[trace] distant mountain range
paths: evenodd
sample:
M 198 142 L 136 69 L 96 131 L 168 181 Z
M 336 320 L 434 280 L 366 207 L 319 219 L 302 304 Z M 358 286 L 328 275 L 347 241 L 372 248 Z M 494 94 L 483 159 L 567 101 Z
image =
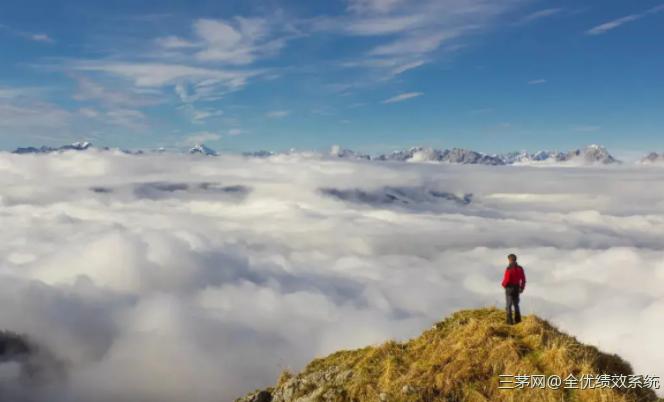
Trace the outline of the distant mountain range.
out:
M 471 150 L 457 148 L 447 149 L 438 149 L 419 147 L 415 147 L 405 150 L 400 150 L 387 154 L 372 156 L 337 147 L 333 147 L 330 153 L 332 157 L 388 161 L 423 162 L 441 162 L 459 164 L 508 165 L 543 163 L 598 164 L 616 164 L 621 162 L 612 156 L 605 147 L 593 144 L 582 149 L 578 149 L 566 152 L 550 151 L 541 151 L 531 154 L 525 151 L 502 154 L 487 154 Z
M 592 144 L 585 147 L 565 152 L 555 151 L 540 151 L 533 153 L 525 151 L 519 151 L 500 154 L 488 154 L 471 150 L 458 148 L 446 149 L 437 149 L 425 147 L 413 147 L 384 154 L 372 155 L 342 148 L 334 145 L 328 155 L 320 155 L 335 158 L 374 161 L 429 162 L 459 164 L 466 164 L 498 166 L 503 165 L 526 165 L 535 164 L 539 165 L 554 164 L 581 165 L 607 165 L 623 163 L 608 152 L 604 146 Z M 112 150 L 108 147 L 96 148 L 89 142 L 76 142 L 71 144 L 55 147 L 44 146 L 38 147 L 20 147 L 12 152 L 16 154 L 34 154 L 73 151 L 83 151 L 93 148 L 99 150 Z M 189 154 L 209 156 L 219 156 L 217 151 L 203 144 L 196 144 L 188 150 Z M 638 163 L 642 164 L 664 164 L 664 154 L 652 152 L 643 157 Z M 242 156 L 254 158 L 263 158 L 281 154 L 292 154 L 298 151 L 292 150 L 282 153 L 260 150 L 262 151 L 246 152 Z M 160 153 L 167 152 L 163 147 L 151 151 L 115 149 L 129 154 Z
M 34 147 L 20 147 L 14 150 L 13 153 L 18 154 L 44 153 L 59 152 L 71 150 L 81 151 L 89 148 L 93 145 L 89 142 L 74 142 L 74 143 L 57 147 L 42 146 L 38 148 Z

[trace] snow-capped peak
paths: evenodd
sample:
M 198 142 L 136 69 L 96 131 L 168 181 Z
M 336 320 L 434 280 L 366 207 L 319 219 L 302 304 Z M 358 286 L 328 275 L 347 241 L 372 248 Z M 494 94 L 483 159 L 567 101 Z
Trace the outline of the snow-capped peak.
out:
M 86 141 L 78 141 L 71 144 L 71 146 L 72 148 L 81 149 L 81 150 L 86 149 L 92 146 L 92 145 L 90 142 Z
M 190 154 L 201 154 L 209 156 L 217 156 L 218 154 L 216 151 L 208 147 L 203 144 L 195 144 L 189 151 Z
M 352 150 L 342 148 L 338 145 L 333 145 L 330 150 L 330 156 L 335 157 L 341 158 L 362 159 L 370 159 L 369 155 L 358 153 Z

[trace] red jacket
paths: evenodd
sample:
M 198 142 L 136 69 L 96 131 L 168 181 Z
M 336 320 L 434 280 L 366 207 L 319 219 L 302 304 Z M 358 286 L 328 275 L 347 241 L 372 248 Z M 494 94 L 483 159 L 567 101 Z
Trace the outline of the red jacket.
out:
M 505 287 L 508 285 L 516 285 L 523 289 L 525 288 L 526 280 L 525 273 L 522 267 L 517 264 L 514 268 L 507 267 L 505 271 L 504 277 L 502 282 L 502 286 Z

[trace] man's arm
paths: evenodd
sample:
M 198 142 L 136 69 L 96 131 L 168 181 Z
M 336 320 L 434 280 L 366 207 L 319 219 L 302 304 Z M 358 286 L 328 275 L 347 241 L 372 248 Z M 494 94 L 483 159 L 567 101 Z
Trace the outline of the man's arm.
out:
M 505 288 L 507 285 L 509 281 L 509 271 L 510 270 L 506 269 L 504 275 L 502 283 L 502 287 Z
M 521 277 L 520 292 L 522 292 L 525 290 L 526 282 L 525 270 L 522 267 L 521 269 Z

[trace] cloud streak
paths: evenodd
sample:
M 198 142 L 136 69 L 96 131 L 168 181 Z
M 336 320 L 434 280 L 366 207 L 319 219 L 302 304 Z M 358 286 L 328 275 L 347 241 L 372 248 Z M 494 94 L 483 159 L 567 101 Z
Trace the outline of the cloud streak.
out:
M 270 111 L 265 114 L 266 117 L 273 119 L 279 119 L 284 118 L 290 115 L 290 111 L 286 110 L 273 110 L 275 111 Z
M 284 36 L 275 37 L 274 27 L 266 18 L 250 18 L 236 17 L 230 20 L 210 19 L 203 18 L 195 20 L 192 27 L 196 38 L 192 40 L 183 39 L 175 36 L 169 36 L 157 39 L 157 43 L 166 49 L 175 50 L 193 50 L 193 56 L 200 61 L 236 65 L 247 65 L 259 59 L 277 54 L 284 46 L 288 38 Z
M 349 1 L 348 13 L 335 17 L 327 17 L 315 18 L 310 25 L 313 32 L 322 31 L 330 31 L 344 35 L 362 37 L 374 37 L 378 43 L 363 54 L 342 64 L 346 66 L 364 67 L 380 71 L 382 80 L 388 80 L 404 72 L 430 62 L 441 53 L 453 51 L 465 45 L 462 40 L 476 34 L 492 29 L 503 15 L 522 4 L 520 0 L 497 3 L 484 0 L 463 1 L 459 0 L 409 2 L 399 0 L 365 1 Z
M 614 20 L 603 23 L 592 28 L 585 32 L 589 35 L 600 35 L 612 30 L 620 27 L 628 23 L 636 21 L 653 14 L 659 13 L 664 11 L 664 5 L 660 5 L 652 8 L 642 13 L 628 15 Z
M 4 30 L 13 35 L 35 42 L 39 42 L 43 43 L 52 44 L 56 41 L 50 36 L 44 33 L 25 32 L 25 31 L 15 29 L 12 27 L 2 24 L 0 24 L 0 30 Z
M 403 93 L 389 98 L 382 101 L 383 104 L 388 104 L 401 102 L 421 96 L 424 93 L 420 92 L 406 92 L 408 93 Z
M 518 24 L 526 24 L 542 19 L 558 15 L 564 10 L 560 8 L 547 8 L 549 9 L 544 9 L 536 11 L 526 15 L 519 20 Z

